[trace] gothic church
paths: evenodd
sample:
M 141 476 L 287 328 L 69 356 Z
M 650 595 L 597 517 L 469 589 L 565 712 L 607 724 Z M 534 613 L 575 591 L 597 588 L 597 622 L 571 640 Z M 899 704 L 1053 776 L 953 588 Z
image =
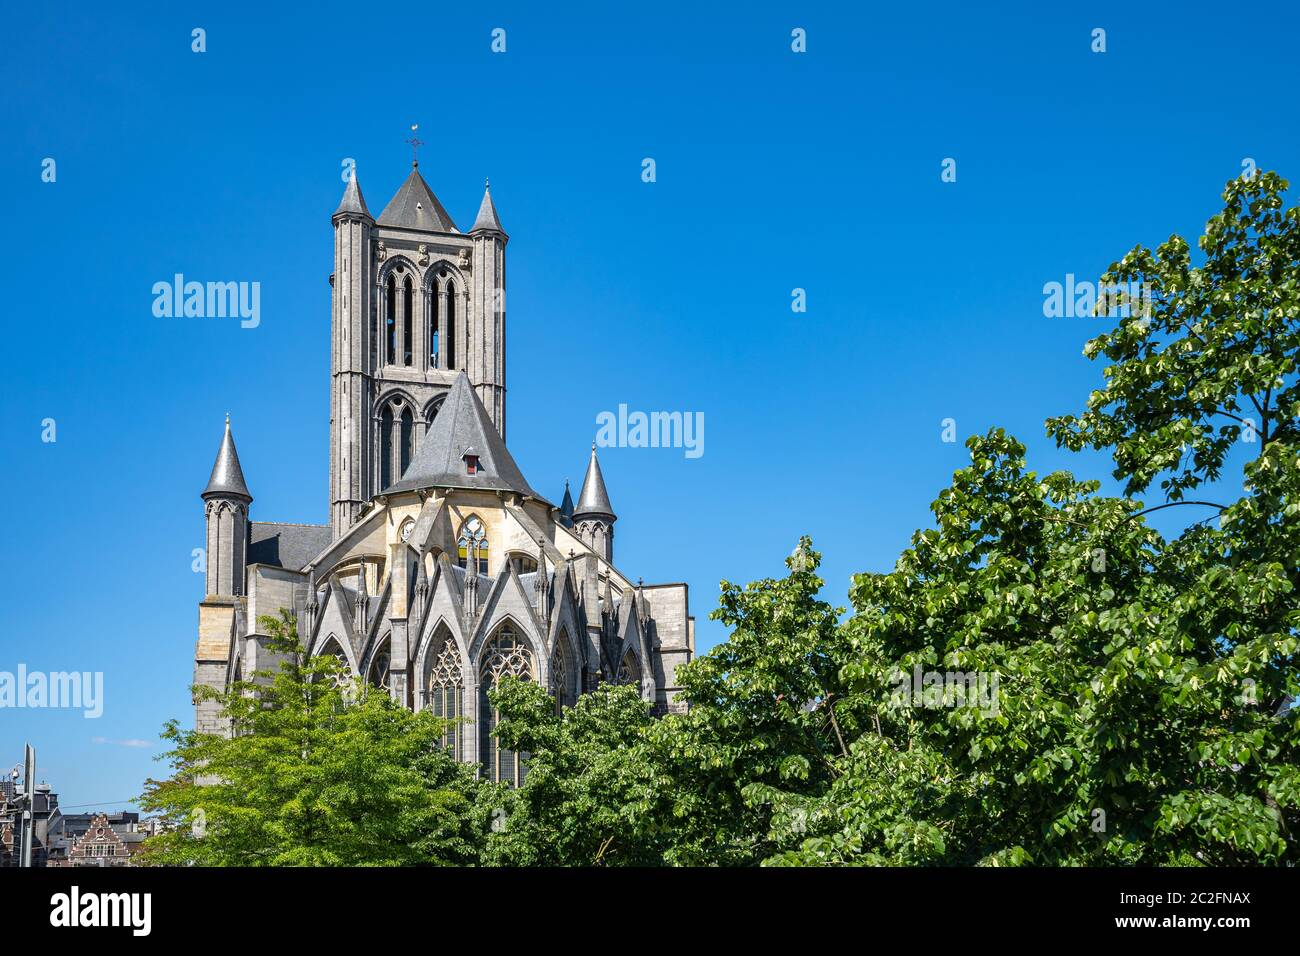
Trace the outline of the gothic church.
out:
M 418 162 L 378 218 L 372 218 L 354 174 L 335 213 L 331 330 L 329 524 L 307 525 L 252 521 L 252 495 L 241 468 L 229 422 L 204 492 L 207 539 L 206 594 L 200 604 L 194 683 L 219 688 L 276 662 L 258 631 L 258 618 L 291 608 L 309 654 L 335 654 L 354 675 L 408 707 L 464 719 L 443 741 L 464 761 L 480 763 L 491 779 L 518 783 L 523 770 L 515 755 L 497 746 L 487 691 L 506 673 L 542 683 L 561 708 L 604 681 L 633 683 L 658 713 L 677 709 L 675 669 L 693 656 L 694 632 L 686 584 L 636 584 L 614 564 L 614 512 L 593 445 L 576 505 L 567 486 L 558 507 L 531 487 L 506 447 L 505 254 L 508 240 L 488 188 L 469 233 L 462 233 L 419 173 Z M 196 728 L 226 733 L 215 703 L 196 703 Z

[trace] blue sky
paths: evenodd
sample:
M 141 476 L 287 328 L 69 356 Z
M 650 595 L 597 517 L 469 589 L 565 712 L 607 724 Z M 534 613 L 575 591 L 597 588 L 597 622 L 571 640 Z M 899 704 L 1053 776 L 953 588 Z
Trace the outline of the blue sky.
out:
M 825 553 L 826 597 L 842 604 L 851 572 L 889 569 L 965 452 L 940 440 L 941 420 L 955 417 L 960 438 L 1000 424 L 1029 443 L 1033 465 L 1104 478 L 1106 461 L 1056 451 L 1042 434 L 1045 417 L 1079 409 L 1101 374 L 1080 352 L 1100 320 L 1043 318 L 1043 283 L 1095 276 L 1134 244 L 1199 233 L 1242 161 L 1300 176 L 1300 132 L 1293 107 L 1295 7 L 1259 4 L 1247 18 L 1210 4 L 1180 4 L 1165 12 L 1124 3 L 890 6 L 751 3 L 733 15 L 695 4 L 379 6 L 314 3 L 306 16 L 269 4 L 136 4 L 132 12 L 56 2 L 15 6 L 3 42 L 0 165 L 8 195 L 0 241 L 7 332 L 0 411 L 7 546 L 0 554 L 0 669 L 104 671 L 105 711 L 97 721 L 59 710 L 0 710 L 0 765 L 17 762 L 27 739 L 64 804 L 106 806 L 139 794 L 166 718 L 187 720 L 200 576 L 191 572 L 191 549 L 203 545 L 202 491 L 229 411 L 259 520 L 326 520 L 330 224 L 349 157 L 376 215 L 409 171 L 409 124 L 420 123 L 422 173 L 461 228 L 469 228 L 488 175 L 509 242 L 509 440 L 532 485 L 558 499 L 566 477 L 579 483 L 601 410 L 698 410 L 706 415 L 705 455 L 688 460 L 680 449 L 605 449 L 600 457 L 619 522 L 616 559 L 633 576 L 689 583 L 701 652 L 726 635 L 710 620 L 719 582 L 774 575 L 803 532 Z M 179 272 L 193 279 L 261 282 L 261 323 L 153 317 L 151 287 Z M 790 51 L 792 28 L 807 29 L 807 54 Z M 791 312 L 792 289 L 807 289 L 807 313 Z M 191 52 L 192 28 L 206 29 L 207 52 Z M 44 418 L 57 420 L 57 443 L 40 441 Z M 656 159 L 657 182 L 641 182 L 643 158 Z M 943 159 L 957 160 L 957 182 L 941 182 Z M 506 29 L 506 53 L 490 52 L 495 27 Z M 1106 53 L 1090 52 L 1095 27 L 1106 29 Z M 57 182 L 41 182 L 44 158 L 56 159 Z

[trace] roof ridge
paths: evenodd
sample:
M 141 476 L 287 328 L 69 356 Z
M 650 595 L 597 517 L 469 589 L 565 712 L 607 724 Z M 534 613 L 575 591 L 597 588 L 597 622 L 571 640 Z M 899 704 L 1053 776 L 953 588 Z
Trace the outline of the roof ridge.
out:
M 327 523 L 320 524 L 310 523 L 275 521 L 251 521 L 250 524 L 260 524 L 267 525 L 271 524 L 283 526 L 319 528 L 327 528 L 332 527 Z

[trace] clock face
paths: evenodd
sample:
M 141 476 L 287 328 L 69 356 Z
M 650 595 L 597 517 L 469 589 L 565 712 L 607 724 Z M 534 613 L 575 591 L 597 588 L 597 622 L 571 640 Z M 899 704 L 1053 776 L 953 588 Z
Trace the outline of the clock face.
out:
M 414 522 L 408 519 L 402 526 L 400 530 L 400 537 L 403 542 L 408 541 L 413 530 Z

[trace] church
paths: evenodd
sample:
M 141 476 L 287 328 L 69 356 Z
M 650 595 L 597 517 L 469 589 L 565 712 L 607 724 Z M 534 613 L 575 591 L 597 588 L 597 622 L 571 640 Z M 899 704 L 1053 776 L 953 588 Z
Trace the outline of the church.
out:
M 205 596 L 201 600 L 193 682 L 219 689 L 278 663 L 258 629 L 258 618 L 290 609 L 309 655 L 334 654 L 356 678 L 408 707 L 459 720 L 442 743 L 495 781 L 520 782 L 522 762 L 497 744 L 488 692 L 503 675 L 514 675 L 546 686 L 559 710 L 604 682 L 632 683 L 657 714 L 678 710 L 676 670 L 694 655 L 694 628 L 686 583 L 646 584 L 615 565 L 615 513 L 593 443 L 576 505 L 567 484 L 558 507 L 531 486 L 507 448 L 505 264 L 507 238 L 488 186 L 470 230 L 463 234 L 422 177 L 417 162 L 376 220 L 369 211 L 354 172 L 349 178 L 333 222 L 328 524 L 308 525 L 252 520 L 253 496 L 240 464 L 229 419 L 202 499 L 206 522 Z M 228 733 L 215 702 L 197 701 L 196 729 Z

